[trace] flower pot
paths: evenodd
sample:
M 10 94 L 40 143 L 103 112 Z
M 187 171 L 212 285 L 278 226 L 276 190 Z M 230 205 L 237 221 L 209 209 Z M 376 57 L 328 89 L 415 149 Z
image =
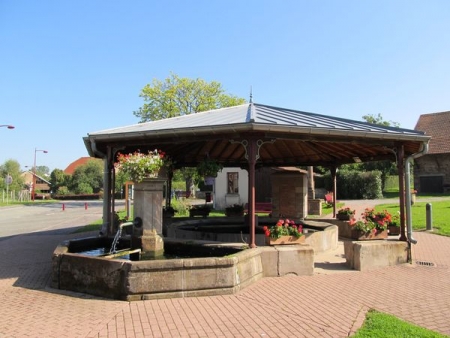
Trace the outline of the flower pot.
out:
M 243 210 L 241 211 L 226 211 L 225 214 L 227 217 L 240 217 L 244 216 L 244 212 Z
M 280 238 L 276 238 L 266 237 L 266 245 L 284 245 L 301 244 L 305 242 L 305 236 L 304 235 L 298 238 L 294 236 L 281 236 Z
M 336 218 L 339 220 L 345 221 L 349 221 L 352 215 L 344 214 L 336 214 Z
M 389 225 L 388 227 L 388 231 L 389 235 L 400 235 L 400 227 L 398 226 L 393 225 Z
M 193 208 L 189 210 L 189 215 L 190 217 L 201 216 L 205 218 L 209 215 L 210 211 L 210 209 L 206 208 Z
M 351 237 L 352 239 L 361 241 L 364 240 L 375 240 L 386 239 L 388 236 L 388 231 L 386 230 L 374 232 L 372 231 L 364 232 L 359 230 L 355 230 L 353 229 L 351 233 Z

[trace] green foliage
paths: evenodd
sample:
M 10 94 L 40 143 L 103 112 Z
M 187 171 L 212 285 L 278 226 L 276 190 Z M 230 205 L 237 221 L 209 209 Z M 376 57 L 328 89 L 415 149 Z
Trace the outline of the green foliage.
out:
M 346 215 L 351 216 L 355 214 L 355 210 L 350 208 L 351 207 L 344 207 L 346 208 L 342 208 L 337 211 L 337 214 L 340 215 Z
M 171 202 L 171 206 L 174 208 L 176 217 L 185 217 L 189 216 L 189 205 L 186 201 L 185 199 L 172 199 Z
M 116 171 L 115 180 L 115 185 L 114 189 L 116 198 L 124 198 L 125 194 L 124 190 L 125 188 L 125 183 L 130 180 L 127 174 L 121 171 Z
M 80 182 L 75 188 L 74 193 L 77 194 L 91 194 L 93 193 L 93 189 L 88 183 L 84 182 Z
M 399 186 L 399 179 L 398 175 L 390 175 L 385 178 L 383 191 L 392 191 L 394 190 L 398 192 Z
M 21 191 L 24 187 L 24 180 L 21 176 L 20 164 L 15 160 L 11 160 L 4 161 L 4 164 L 0 166 L 0 189 L 2 190 L 6 189 L 5 179 L 9 174 L 12 178 L 12 183 L 8 187 L 9 191 Z
M 433 232 L 441 235 L 450 236 L 450 199 L 442 201 L 435 201 L 430 199 L 430 202 L 417 202 L 411 206 L 412 225 L 414 230 L 426 230 L 426 204 L 431 202 L 433 225 Z M 376 206 L 375 210 L 386 210 L 393 215 L 397 215 L 399 211 L 399 203 L 393 204 L 384 204 Z M 422 200 L 427 197 L 421 196 Z
M 361 173 L 362 181 L 363 185 L 362 194 L 362 199 L 373 199 L 382 198 L 382 181 L 381 177 L 382 173 L 377 170 L 374 171 Z
M 85 164 L 76 168 L 73 175 L 71 184 L 69 188 L 72 192 L 77 193 L 77 191 L 84 191 L 85 189 L 84 184 L 89 185 L 92 189 L 92 193 L 98 193 L 102 190 L 103 186 L 103 166 L 102 161 L 94 160 L 90 160 Z
M 182 78 L 172 73 L 171 76 L 162 81 L 154 79 L 151 85 L 147 84 L 142 90 L 140 95 L 145 101 L 144 105 L 134 112 L 135 116 L 140 118 L 140 122 L 154 121 L 183 115 L 187 115 L 199 112 L 225 107 L 233 106 L 245 103 L 244 99 L 225 94 L 220 83 L 213 81 L 209 83 L 201 79 L 196 79 Z
M 61 187 L 62 188 L 64 188 L 68 190 L 67 185 L 68 187 L 71 183 L 71 176 L 64 173 L 62 170 L 58 169 L 54 169 L 50 175 L 50 178 L 51 188 L 53 192 L 59 192 Z M 62 189 L 61 191 L 65 191 L 66 190 Z
M 390 175 L 397 175 L 398 172 L 397 167 L 395 162 L 389 161 L 385 160 L 387 161 L 379 161 L 365 162 L 360 164 L 361 166 L 361 170 L 368 171 L 379 171 L 381 174 L 381 179 L 383 191 L 386 186 L 386 178 Z
M 293 220 L 285 219 L 280 219 L 275 225 L 270 227 L 266 226 L 263 227 L 266 237 L 270 237 L 276 239 L 282 236 L 293 236 L 297 238 L 303 236 L 302 229 L 302 225 L 297 225 Z
M 172 183 L 172 189 L 175 190 L 184 190 L 185 188 L 185 181 L 183 180 L 173 180 Z
M 212 159 L 207 158 L 201 162 L 197 165 L 197 171 L 199 176 L 202 177 L 208 177 L 206 176 L 216 177 L 218 172 L 218 171 L 222 170 L 223 166 L 223 165 Z
M 49 176 L 50 174 L 50 169 L 46 166 L 36 166 L 36 175 L 37 175 L 44 178 Z
M 438 333 L 418 326 L 399 319 L 394 316 L 376 311 L 372 309 L 366 315 L 366 319 L 362 327 L 353 335 L 350 337 L 357 338 L 363 338 L 367 337 L 374 338 L 393 338 L 404 337 L 427 338 L 442 338 L 447 336 Z
M 397 122 L 389 121 L 385 121 L 379 112 L 376 116 L 372 114 L 364 115 L 363 118 L 368 123 L 381 125 L 387 127 L 391 126 L 395 127 L 399 127 L 401 125 Z
M 70 193 L 69 189 L 65 186 L 61 186 L 56 190 L 56 194 L 59 195 L 69 195 Z
M 377 171 L 367 172 L 363 172 L 352 170 L 339 170 L 337 174 L 337 199 L 376 199 L 382 197 L 381 178 L 381 172 Z M 329 173 L 323 176 L 326 190 L 332 190 L 332 181 L 331 176 Z

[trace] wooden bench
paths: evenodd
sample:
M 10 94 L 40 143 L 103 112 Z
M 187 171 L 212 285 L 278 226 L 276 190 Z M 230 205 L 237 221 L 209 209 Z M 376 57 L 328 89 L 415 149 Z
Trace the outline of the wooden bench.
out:
M 255 202 L 255 213 L 264 213 L 271 214 L 272 212 L 272 203 L 270 202 Z M 248 214 L 248 203 L 246 203 L 244 207 L 244 212 Z

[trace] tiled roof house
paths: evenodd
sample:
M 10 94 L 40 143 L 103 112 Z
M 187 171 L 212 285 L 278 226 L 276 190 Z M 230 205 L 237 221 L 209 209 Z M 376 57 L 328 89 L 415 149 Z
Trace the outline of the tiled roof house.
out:
M 100 161 L 102 160 L 92 157 L 82 157 L 78 159 L 70 164 L 69 165 L 64 171 L 64 173 L 69 175 L 73 175 L 74 171 L 80 166 L 84 165 L 89 161 Z
M 450 138 L 449 134 L 450 128 L 450 111 L 435 113 L 421 115 L 416 125 L 415 130 L 424 132 L 431 137 L 429 144 L 429 149 L 427 154 L 416 159 L 414 163 L 414 182 L 415 188 L 420 193 L 441 193 L 450 191 Z

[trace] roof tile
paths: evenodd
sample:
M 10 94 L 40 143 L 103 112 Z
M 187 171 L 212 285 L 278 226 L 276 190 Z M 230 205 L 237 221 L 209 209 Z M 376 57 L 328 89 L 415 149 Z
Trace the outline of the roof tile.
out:
M 446 111 L 448 112 L 443 112 L 427 114 L 424 114 L 420 116 L 415 128 L 415 130 L 425 132 L 427 136 L 431 136 L 431 139 L 429 143 L 429 154 L 435 154 L 450 153 L 450 139 L 449 135 L 450 125 L 450 111 Z

